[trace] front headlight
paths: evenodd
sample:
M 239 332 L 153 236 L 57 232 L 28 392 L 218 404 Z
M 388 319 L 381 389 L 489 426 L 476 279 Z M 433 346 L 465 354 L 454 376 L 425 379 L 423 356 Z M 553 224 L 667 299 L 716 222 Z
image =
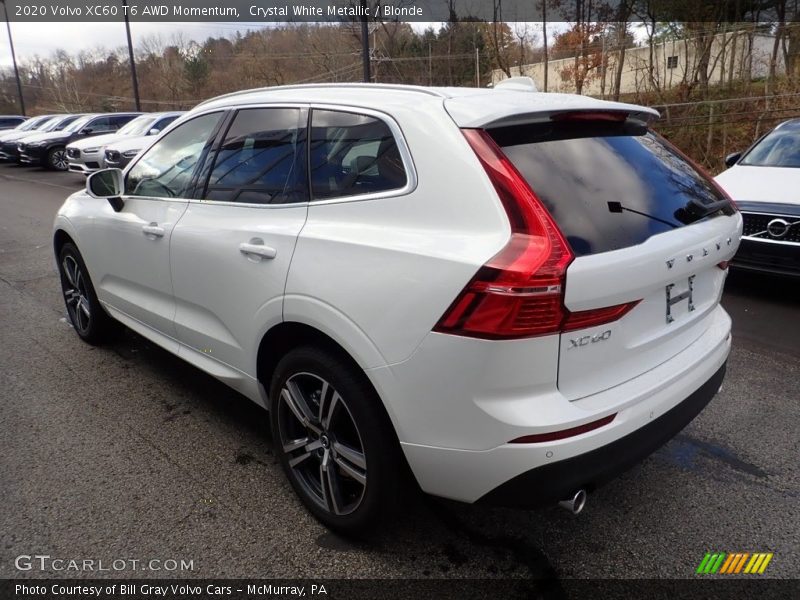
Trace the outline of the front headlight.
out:
M 141 151 L 139 150 L 129 150 L 122 153 L 122 156 L 126 158 L 133 158 Z

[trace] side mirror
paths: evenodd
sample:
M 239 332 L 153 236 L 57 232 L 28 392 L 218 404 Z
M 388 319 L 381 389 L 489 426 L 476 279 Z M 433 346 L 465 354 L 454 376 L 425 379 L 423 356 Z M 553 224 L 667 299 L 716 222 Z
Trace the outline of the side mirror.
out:
M 160 129 L 156 128 L 149 129 L 148 136 L 152 136 L 156 135 L 160 133 Z
M 97 171 L 89 175 L 86 181 L 86 188 L 88 195 L 94 198 L 108 200 L 114 210 L 117 212 L 121 211 L 124 205 L 123 201 L 121 197 L 124 191 L 124 179 L 122 170 L 115 168 L 110 168 Z
M 730 168 L 736 164 L 741 157 L 742 152 L 735 152 L 737 153 L 732 153 L 726 156 L 724 160 L 725 165 Z
M 86 135 L 91 135 L 94 131 L 94 129 L 90 127 L 85 127 L 87 128 L 82 129 L 80 133 Z

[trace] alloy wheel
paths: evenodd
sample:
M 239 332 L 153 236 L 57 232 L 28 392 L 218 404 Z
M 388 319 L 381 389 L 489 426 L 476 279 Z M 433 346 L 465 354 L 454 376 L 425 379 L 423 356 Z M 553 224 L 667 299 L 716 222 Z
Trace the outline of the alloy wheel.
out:
M 288 378 L 281 389 L 277 405 L 279 424 L 280 448 L 286 457 L 291 474 L 308 497 L 325 510 L 336 515 L 352 514 L 363 502 L 367 481 L 367 461 L 360 433 L 345 400 L 329 382 L 316 375 L 304 372 L 295 374 Z
M 67 308 L 71 322 L 80 332 L 85 334 L 89 329 L 91 322 L 91 311 L 85 278 L 77 261 L 73 256 L 68 255 L 63 258 L 62 267 L 63 275 L 62 286 Z
M 52 152 L 51 157 L 51 164 L 55 169 L 60 170 L 67 170 L 69 165 L 65 149 L 64 151 L 59 149 Z

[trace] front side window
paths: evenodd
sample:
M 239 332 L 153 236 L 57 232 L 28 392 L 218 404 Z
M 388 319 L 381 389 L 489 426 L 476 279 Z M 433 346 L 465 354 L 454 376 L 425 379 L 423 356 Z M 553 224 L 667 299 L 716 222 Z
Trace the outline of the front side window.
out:
M 92 120 L 87 126 L 87 129 L 90 129 L 92 133 L 97 133 L 110 131 L 116 128 L 112 124 L 111 117 L 103 117 Z
M 216 156 L 208 181 L 205 198 L 209 200 L 261 204 L 273 204 L 303 202 L 308 201 L 306 151 L 307 110 L 292 108 L 257 108 L 240 110 L 232 123 Z
M 382 192 L 404 188 L 408 180 L 402 158 L 396 141 L 389 127 L 384 121 L 367 115 L 315 109 L 312 114 L 312 127 L 310 149 L 310 162 L 313 199 L 326 199 Z
M 125 194 L 133 196 L 163 197 L 170 198 L 185 198 L 195 167 L 202 156 L 211 136 L 222 117 L 222 113 L 212 113 L 200 116 L 185 123 L 168 134 L 149 149 L 127 174 L 125 186 Z

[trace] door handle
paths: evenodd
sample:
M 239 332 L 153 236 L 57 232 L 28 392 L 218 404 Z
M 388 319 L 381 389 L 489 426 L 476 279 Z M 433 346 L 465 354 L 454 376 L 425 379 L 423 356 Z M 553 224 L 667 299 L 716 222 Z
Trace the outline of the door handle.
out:
M 156 238 L 160 238 L 164 236 L 165 232 L 164 228 L 160 227 L 156 223 L 152 223 L 144 226 L 142 228 L 143 233 L 147 236 L 151 236 Z
M 274 259 L 277 254 L 277 249 L 264 245 L 263 240 L 259 239 L 254 239 L 247 243 L 242 243 L 239 245 L 239 249 L 242 254 L 249 256 L 257 257 L 260 259 Z

